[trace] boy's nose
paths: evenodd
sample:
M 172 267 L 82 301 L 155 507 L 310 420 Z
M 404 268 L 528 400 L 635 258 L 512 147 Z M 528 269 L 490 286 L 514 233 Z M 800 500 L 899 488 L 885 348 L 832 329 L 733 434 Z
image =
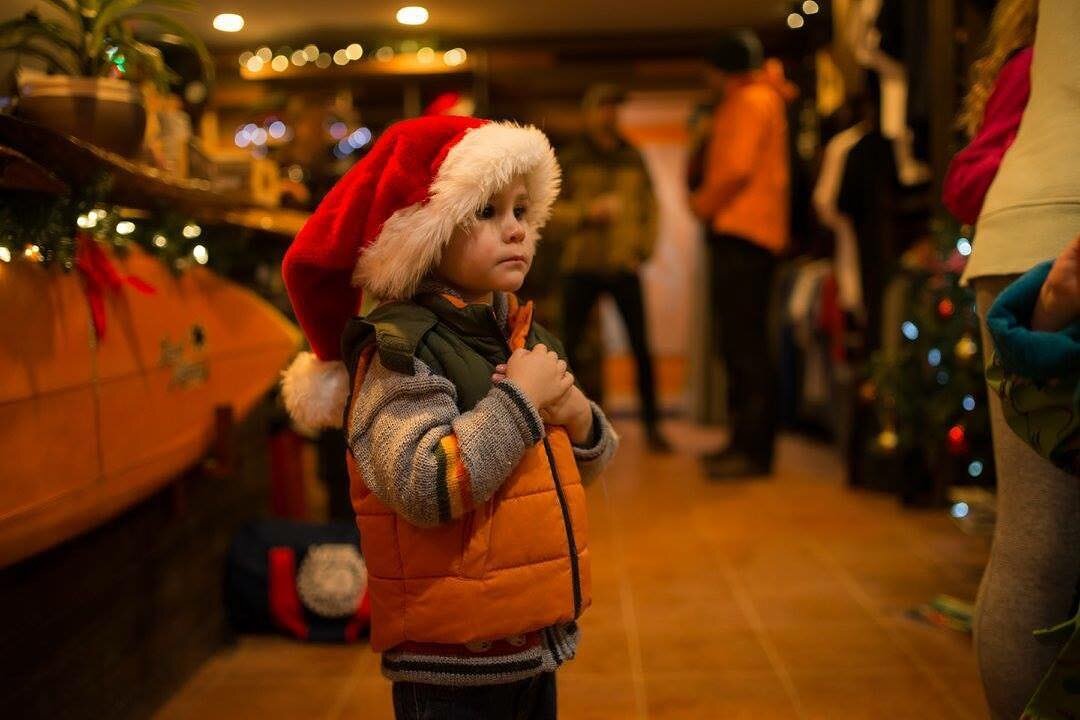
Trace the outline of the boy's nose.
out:
M 526 232 L 524 226 L 520 221 L 514 220 L 507 229 L 506 240 L 507 242 L 516 244 L 524 241 Z

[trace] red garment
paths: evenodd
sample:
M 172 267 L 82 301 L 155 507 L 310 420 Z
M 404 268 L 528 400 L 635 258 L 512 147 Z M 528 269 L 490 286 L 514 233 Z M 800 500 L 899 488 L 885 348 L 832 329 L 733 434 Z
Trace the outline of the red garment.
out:
M 980 214 L 986 194 L 997 172 L 1004 155 L 1015 139 L 1030 93 L 1030 73 L 1033 51 L 1030 46 L 1019 51 L 1003 65 L 995 82 L 994 88 L 987 102 L 983 121 L 975 138 L 951 160 L 944 185 L 943 204 L 961 223 L 974 224 Z

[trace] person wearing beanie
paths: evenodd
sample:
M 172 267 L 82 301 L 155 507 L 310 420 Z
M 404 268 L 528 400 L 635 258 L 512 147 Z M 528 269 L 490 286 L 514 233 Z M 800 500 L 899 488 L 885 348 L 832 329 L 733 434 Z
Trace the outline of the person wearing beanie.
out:
M 617 110 L 625 95 L 618 86 L 603 84 L 588 89 L 582 104 L 587 132 L 559 152 L 564 174 L 564 191 L 554 207 L 556 226 L 563 230 L 562 326 L 568 351 L 575 367 L 582 369 L 586 331 L 593 309 L 602 294 L 612 296 L 625 324 L 635 364 L 642 419 L 649 448 L 657 452 L 669 452 L 671 448 L 659 430 L 659 416 L 639 269 L 654 251 L 657 228 L 656 199 L 642 155 L 619 134 L 616 121 Z M 598 397 L 602 388 L 594 387 L 591 395 Z
M 771 288 L 778 257 L 788 246 L 789 210 L 789 156 L 785 103 L 794 97 L 794 88 L 784 80 L 781 67 L 774 63 L 763 70 L 762 48 L 755 34 L 744 29 L 721 36 L 709 56 L 709 87 L 720 97 L 714 110 L 700 184 L 690 197 L 691 210 L 707 225 L 707 241 L 711 249 L 715 312 L 719 322 L 720 345 L 728 376 L 731 442 L 725 450 L 704 457 L 704 469 L 710 478 L 723 479 L 770 474 L 777 421 L 775 378 L 767 334 Z
M 577 620 L 590 603 L 591 576 L 584 487 L 612 458 L 619 440 L 601 410 L 576 387 L 558 340 L 532 320 L 532 303 L 520 304 L 514 295 L 531 267 L 539 232 L 558 192 L 560 171 L 548 139 L 538 129 L 459 116 L 431 116 L 400 122 L 387 129 L 370 151 L 332 190 L 290 246 L 282 265 L 286 289 L 313 352 L 300 355 L 283 377 L 283 400 L 297 424 L 311 428 L 344 423 L 353 501 L 369 576 L 372 648 L 382 654 L 382 672 L 392 683 L 396 718 L 555 718 L 555 669 L 574 656 L 580 636 Z M 363 291 L 378 298 L 378 306 L 364 317 L 356 317 Z

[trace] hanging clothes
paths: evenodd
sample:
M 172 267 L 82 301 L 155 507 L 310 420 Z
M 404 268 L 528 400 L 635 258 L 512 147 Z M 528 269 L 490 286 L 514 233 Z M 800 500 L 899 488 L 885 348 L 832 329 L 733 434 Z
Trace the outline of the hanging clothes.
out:
M 897 262 L 902 248 L 896 232 L 896 210 L 899 188 L 892 144 L 880 131 L 874 130 L 868 132 L 849 150 L 838 197 L 838 207 L 841 212 L 851 218 L 857 240 L 858 260 L 866 322 L 866 352 L 872 352 L 880 345 L 882 300 L 885 284 Z
M 838 300 L 842 309 L 862 319 L 866 316 L 863 302 L 857 241 L 854 227 L 850 218 L 842 213 L 838 206 L 841 185 L 849 151 L 866 135 L 866 127 L 861 123 L 840 132 L 831 139 L 825 147 L 817 181 L 812 194 L 812 203 L 820 222 L 834 232 L 834 269 L 838 290 Z

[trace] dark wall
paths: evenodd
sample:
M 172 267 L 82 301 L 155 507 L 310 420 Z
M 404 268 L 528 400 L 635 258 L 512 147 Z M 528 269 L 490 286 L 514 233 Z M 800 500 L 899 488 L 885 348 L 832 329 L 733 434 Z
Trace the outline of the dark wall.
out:
M 234 531 L 247 520 L 265 514 L 268 493 L 267 408 L 262 407 L 233 429 L 234 469 L 221 478 L 196 470 L 106 525 L 51 550 L 0 571 L 0 717 L 10 720 L 25 718 L 74 718 L 115 719 L 148 717 L 204 660 L 229 639 L 222 599 L 224 556 Z

